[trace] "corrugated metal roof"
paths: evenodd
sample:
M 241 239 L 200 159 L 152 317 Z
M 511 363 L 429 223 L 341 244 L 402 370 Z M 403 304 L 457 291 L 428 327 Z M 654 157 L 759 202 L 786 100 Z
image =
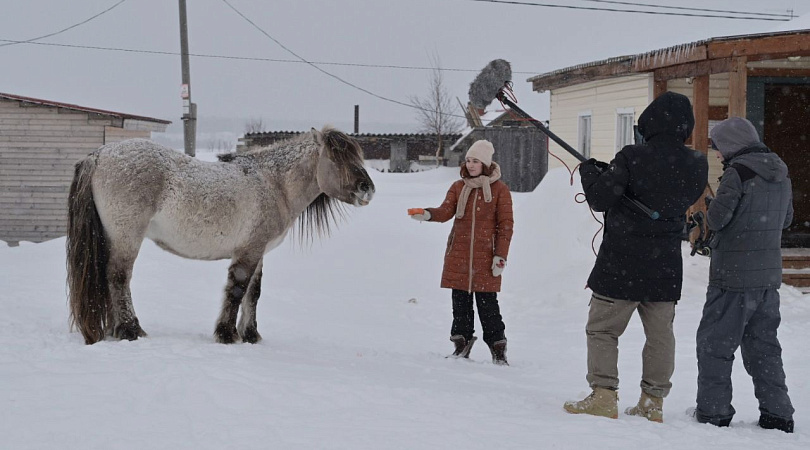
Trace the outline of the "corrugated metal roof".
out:
M 120 118 L 153 122 L 164 124 L 170 124 L 173 122 L 165 120 L 144 116 L 135 115 L 87 107 L 77 105 L 28 97 L 4 93 L 0 93 L 0 98 L 47 106 L 51 106 L 56 107 L 79 111 L 98 114 L 106 115 Z
M 360 133 L 362 134 L 346 133 L 350 136 L 357 138 L 430 138 L 435 137 L 435 134 L 425 133 Z M 248 133 L 243 136 L 246 138 L 254 138 L 269 137 L 275 135 L 295 135 L 305 133 L 304 131 L 272 131 L 270 132 L 264 132 Z M 460 133 L 452 133 L 444 135 L 451 137 L 460 136 Z

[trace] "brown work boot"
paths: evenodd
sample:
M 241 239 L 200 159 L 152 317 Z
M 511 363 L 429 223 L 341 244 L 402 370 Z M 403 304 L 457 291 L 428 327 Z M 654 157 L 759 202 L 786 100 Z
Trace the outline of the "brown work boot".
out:
M 468 358 L 472 347 L 477 339 L 477 337 L 473 336 L 468 341 L 464 336 L 460 335 L 454 335 L 449 338 L 455 344 L 455 349 L 452 355 L 448 357 L 461 358 Z
M 590 395 L 581 401 L 569 401 L 564 404 L 564 409 L 571 414 L 586 414 L 611 418 L 618 419 L 618 406 L 617 408 L 618 399 L 617 390 L 595 387 Z
M 497 365 L 509 365 L 506 358 L 506 349 L 507 341 L 505 339 L 494 342 L 490 347 L 490 349 L 493 359 L 493 363 Z
M 663 398 L 650 395 L 642 391 L 640 398 L 637 405 L 626 409 L 624 414 L 635 416 L 644 417 L 653 422 L 663 423 Z

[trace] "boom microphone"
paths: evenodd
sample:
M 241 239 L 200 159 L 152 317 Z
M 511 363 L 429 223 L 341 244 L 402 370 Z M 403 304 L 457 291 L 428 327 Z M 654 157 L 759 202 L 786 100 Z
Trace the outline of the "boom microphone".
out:
M 469 92 L 469 98 L 470 102 L 476 109 L 485 109 L 498 95 L 507 82 L 511 81 L 512 75 L 510 63 L 502 59 L 496 59 L 487 64 L 470 85 Z

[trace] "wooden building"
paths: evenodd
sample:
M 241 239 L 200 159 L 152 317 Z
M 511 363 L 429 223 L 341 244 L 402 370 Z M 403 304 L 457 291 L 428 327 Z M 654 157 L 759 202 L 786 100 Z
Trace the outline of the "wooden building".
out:
M 793 223 L 783 234 L 783 247 L 810 248 L 810 93 L 810 28 L 768 33 L 713 38 L 636 55 L 616 57 L 562 69 L 528 78 L 535 92 L 550 91 L 550 127 L 554 132 L 589 156 L 608 162 L 623 145 L 633 142 L 633 127 L 642 111 L 652 100 L 665 91 L 676 91 L 689 97 L 693 105 L 696 125 L 688 145 L 708 154 L 710 128 L 717 122 L 732 116 L 747 117 L 757 128 L 765 144 L 781 157 L 788 166 L 793 186 L 795 215 Z M 785 279 L 795 285 L 810 286 L 810 258 L 806 252 L 791 250 L 797 260 L 786 264 Z M 723 168 L 716 156 L 710 153 L 709 184 L 715 189 Z M 557 145 L 551 142 L 551 150 L 573 162 Z M 799 18 L 801 24 L 807 24 L 810 17 Z
M 548 137 L 529 122 L 518 117 L 508 111 L 504 112 L 493 111 L 468 122 L 472 127 L 452 146 L 444 153 L 448 166 L 457 166 L 461 164 L 468 149 L 477 140 L 484 139 L 492 142 L 496 150 L 493 159 L 501 168 L 502 179 L 513 192 L 530 192 L 534 190 L 548 171 Z
M 411 134 L 403 133 L 381 134 L 351 134 L 349 136 L 357 140 L 363 150 L 365 159 L 392 160 L 392 148 L 403 148 L 403 156 L 405 161 L 418 161 L 435 164 L 437 140 L 437 134 Z M 279 141 L 289 139 L 304 132 L 294 131 L 275 131 L 268 132 L 249 133 L 240 138 L 237 151 L 244 151 L 252 147 L 266 146 Z M 461 137 L 460 133 L 443 135 L 444 148 L 448 148 Z
M 609 162 L 618 150 L 633 140 L 633 127 L 644 108 L 656 97 L 667 90 L 679 92 L 689 97 L 693 104 L 696 123 L 689 145 L 708 154 L 710 126 L 730 116 L 746 117 L 754 123 L 765 143 L 787 163 L 793 183 L 796 217 L 794 224 L 785 234 L 785 245 L 810 247 L 810 167 L 807 156 L 810 142 L 810 29 L 769 33 L 714 38 L 637 55 L 617 57 L 563 69 L 529 78 L 536 92 L 551 91 L 550 126 L 555 133 L 590 157 Z M 722 170 L 719 160 L 711 154 L 709 181 L 714 189 Z M 551 142 L 551 150 L 574 162 L 563 150 Z
M 39 242 L 63 236 L 66 232 L 66 201 L 75 163 L 104 144 L 131 138 L 150 138 L 153 131 L 163 132 L 171 122 L 163 120 L 51 101 L 0 93 L 0 239 L 14 246 L 20 241 Z

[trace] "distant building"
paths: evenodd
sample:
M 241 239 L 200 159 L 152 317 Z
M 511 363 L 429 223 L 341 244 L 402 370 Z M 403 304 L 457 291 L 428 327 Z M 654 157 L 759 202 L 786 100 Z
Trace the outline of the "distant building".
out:
M 410 166 L 410 162 L 420 162 L 426 164 L 436 164 L 437 134 L 348 134 L 357 140 L 363 149 L 365 160 L 391 160 L 391 171 L 401 172 Z M 240 138 L 237 151 L 244 151 L 254 147 L 267 146 L 276 142 L 297 136 L 304 132 L 284 131 L 275 131 L 272 132 L 249 133 Z M 444 147 L 447 148 L 461 137 L 461 134 L 448 134 L 443 136 Z M 445 161 L 439 161 L 442 165 Z
M 164 132 L 170 121 L 9 94 L 0 93 L 0 239 L 14 246 L 20 241 L 40 242 L 66 235 L 67 197 L 75 163 L 104 144 L 131 138 L 150 138 L 153 131 Z
M 513 192 L 529 192 L 534 190 L 548 171 L 548 137 L 528 121 L 513 114 L 509 111 L 503 112 L 489 112 L 480 117 L 473 114 L 473 118 L 468 115 L 469 124 L 473 126 L 464 133 L 462 137 L 444 153 L 449 165 L 457 166 L 461 164 L 468 149 L 477 140 L 484 139 L 492 142 L 496 150 L 493 159 L 501 166 L 502 179 Z

